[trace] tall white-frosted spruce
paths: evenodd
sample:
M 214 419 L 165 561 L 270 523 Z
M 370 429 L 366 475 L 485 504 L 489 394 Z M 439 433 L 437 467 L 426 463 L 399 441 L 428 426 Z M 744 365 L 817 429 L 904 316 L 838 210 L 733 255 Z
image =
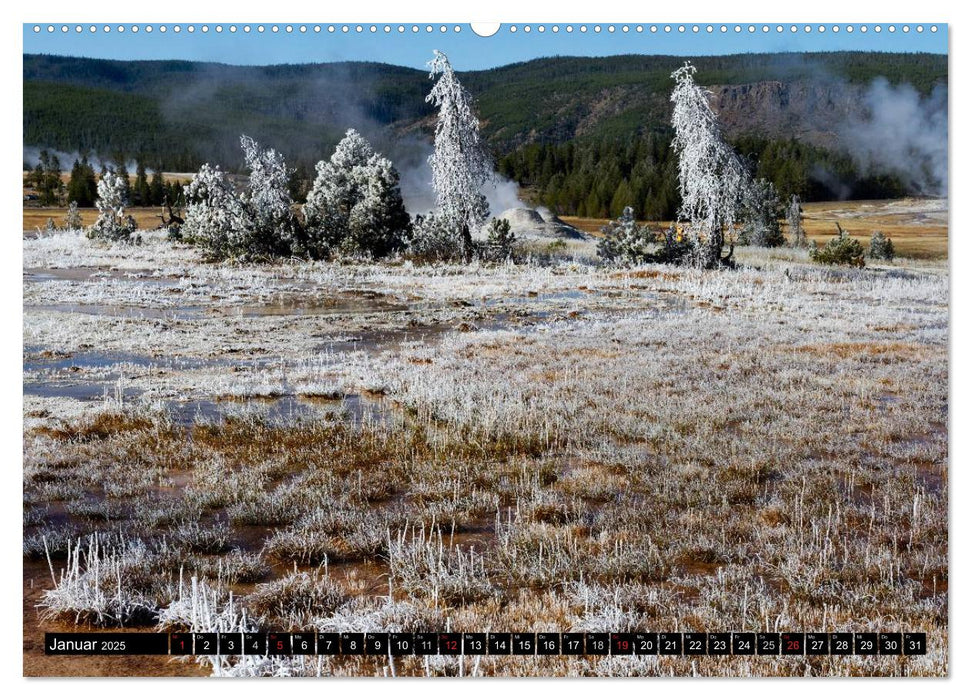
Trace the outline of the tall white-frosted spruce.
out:
M 489 213 L 488 203 L 480 190 L 492 178 L 493 168 L 492 163 L 480 139 L 479 122 L 474 112 L 471 96 L 458 80 L 445 54 L 436 50 L 430 64 L 430 78 L 439 77 L 426 100 L 439 108 L 435 134 L 435 151 L 429 158 L 432 171 L 432 184 L 435 192 L 440 216 L 445 217 L 456 230 L 465 260 L 470 260 L 473 250 L 471 232 L 483 224 Z
M 700 267 L 713 268 L 725 262 L 721 257 L 726 235 L 740 216 L 751 182 L 751 177 L 743 161 L 725 140 L 715 114 L 709 103 L 709 92 L 694 82 L 695 67 L 687 62 L 672 74 L 675 84 L 671 99 L 673 106 L 672 125 L 675 131 L 672 143 L 678 155 L 679 189 L 682 201 L 678 214 L 694 249 L 694 263 Z

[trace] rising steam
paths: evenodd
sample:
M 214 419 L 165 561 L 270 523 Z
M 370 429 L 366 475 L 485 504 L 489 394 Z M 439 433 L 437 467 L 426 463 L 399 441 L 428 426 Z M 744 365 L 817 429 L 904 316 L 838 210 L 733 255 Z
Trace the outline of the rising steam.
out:
M 922 97 L 911 85 L 892 86 L 886 79 L 880 78 L 873 82 L 864 95 L 865 116 L 849 119 L 840 131 L 841 141 L 863 167 L 879 166 L 897 172 L 906 178 L 909 186 L 923 194 L 946 196 L 948 184 L 948 130 L 947 91 L 944 86 L 936 86 L 929 95 Z

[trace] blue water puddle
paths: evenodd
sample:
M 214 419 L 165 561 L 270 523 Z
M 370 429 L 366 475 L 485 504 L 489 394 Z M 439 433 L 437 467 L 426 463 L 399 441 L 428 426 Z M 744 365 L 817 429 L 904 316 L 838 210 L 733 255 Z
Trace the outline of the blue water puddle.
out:
M 39 311 L 82 314 L 107 317 L 122 318 L 174 320 L 188 320 L 202 318 L 206 313 L 206 309 L 201 306 L 190 305 L 154 308 L 133 305 L 81 303 L 74 304 L 66 303 L 51 304 L 25 305 L 24 310 L 25 315 L 33 311 Z
M 108 368 L 121 364 L 125 364 L 146 368 L 153 367 L 177 370 L 182 369 L 195 369 L 208 366 L 230 364 L 230 362 L 221 360 L 183 357 L 148 356 L 131 353 L 112 352 L 83 351 L 72 353 L 51 353 L 45 356 L 41 347 L 29 346 L 25 350 L 25 358 L 23 365 L 23 372 L 54 372 L 68 370 L 76 367 L 83 369 L 97 369 Z
M 117 399 L 120 395 L 125 401 L 133 400 L 142 395 L 143 390 L 132 388 L 119 388 L 115 382 L 85 382 L 23 382 L 23 394 L 48 398 L 67 398 L 85 402 L 102 401 L 109 399 Z
M 176 423 L 182 425 L 190 425 L 202 422 L 219 422 L 229 416 L 258 415 L 260 419 L 268 423 L 285 425 L 306 420 L 326 419 L 345 422 L 357 426 L 367 423 L 384 423 L 388 419 L 379 402 L 366 399 L 356 394 L 337 399 L 328 399 L 291 395 L 262 398 L 232 399 L 211 399 L 166 402 L 165 407 Z

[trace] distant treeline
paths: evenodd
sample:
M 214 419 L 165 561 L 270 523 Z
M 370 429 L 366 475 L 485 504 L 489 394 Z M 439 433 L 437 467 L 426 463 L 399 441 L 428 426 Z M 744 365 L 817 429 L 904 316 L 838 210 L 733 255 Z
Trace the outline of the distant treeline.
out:
M 517 149 L 499 160 L 499 173 L 523 185 L 527 197 L 559 214 L 598 218 L 617 218 L 630 205 L 638 219 L 673 220 L 680 201 L 677 186 L 677 159 L 671 147 L 670 131 L 658 131 L 630 140 L 573 141 L 562 144 L 532 144 Z M 772 140 L 755 137 L 741 137 L 732 144 L 748 160 L 755 175 L 772 181 L 785 202 L 794 194 L 804 201 L 893 198 L 907 195 L 908 188 L 898 175 L 890 173 L 861 173 L 852 158 L 846 155 L 793 140 Z
M 143 162 L 149 169 L 194 173 L 203 162 L 219 163 L 230 170 L 241 169 L 237 135 L 247 133 L 279 150 L 298 171 L 297 199 L 305 191 L 315 163 L 332 151 L 349 126 L 360 130 L 380 150 L 400 165 L 430 143 L 432 108 L 423 100 L 430 86 L 427 71 L 367 62 L 264 66 L 236 66 L 178 61 L 114 61 L 43 55 L 24 55 L 24 144 L 105 158 Z M 563 212 L 600 216 L 618 216 L 626 199 L 641 217 L 669 216 L 677 205 L 669 142 L 671 72 L 686 60 L 678 56 L 623 55 L 607 57 L 550 57 L 459 75 L 475 98 L 484 134 L 503 173 L 517 180 L 541 201 Z M 736 85 L 768 80 L 865 85 L 878 77 L 910 85 L 924 95 L 947 80 L 947 55 L 832 51 L 828 53 L 706 56 L 693 59 L 700 85 Z M 862 174 L 840 153 L 796 142 L 752 113 L 750 124 L 741 123 L 732 134 L 737 145 L 784 194 L 797 193 L 805 199 L 890 196 L 906 189 L 893 175 Z
M 97 187 L 99 176 L 86 156 L 76 159 L 71 166 L 70 175 L 65 183 L 61 176 L 62 164 L 58 156 L 44 149 L 40 152 L 38 164 L 26 174 L 24 184 L 35 189 L 40 203 L 49 206 L 62 206 L 74 202 L 80 207 L 93 207 L 98 198 Z M 160 206 L 164 204 L 178 205 L 183 199 L 183 183 L 171 181 L 166 182 L 158 170 L 149 177 L 146 166 L 141 162 L 137 163 L 134 180 L 128 172 L 123 156 L 112 163 L 102 163 L 101 175 L 109 168 L 115 171 L 122 179 L 124 201 L 133 206 Z

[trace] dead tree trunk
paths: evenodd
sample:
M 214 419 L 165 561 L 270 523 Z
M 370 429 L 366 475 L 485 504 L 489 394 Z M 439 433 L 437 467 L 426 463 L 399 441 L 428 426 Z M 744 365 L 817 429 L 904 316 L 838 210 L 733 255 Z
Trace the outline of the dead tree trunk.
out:
M 471 235 L 469 224 L 467 222 L 463 224 L 461 233 L 462 239 L 463 254 L 464 262 L 468 263 L 472 261 L 473 253 L 473 241 Z
M 184 224 L 184 219 L 173 211 L 172 205 L 166 199 L 163 203 L 162 213 L 157 215 L 162 221 L 162 228 L 170 228 L 174 226 L 178 227 Z M 168 212 L 168 216 L 166 218 L 166 211 Z

